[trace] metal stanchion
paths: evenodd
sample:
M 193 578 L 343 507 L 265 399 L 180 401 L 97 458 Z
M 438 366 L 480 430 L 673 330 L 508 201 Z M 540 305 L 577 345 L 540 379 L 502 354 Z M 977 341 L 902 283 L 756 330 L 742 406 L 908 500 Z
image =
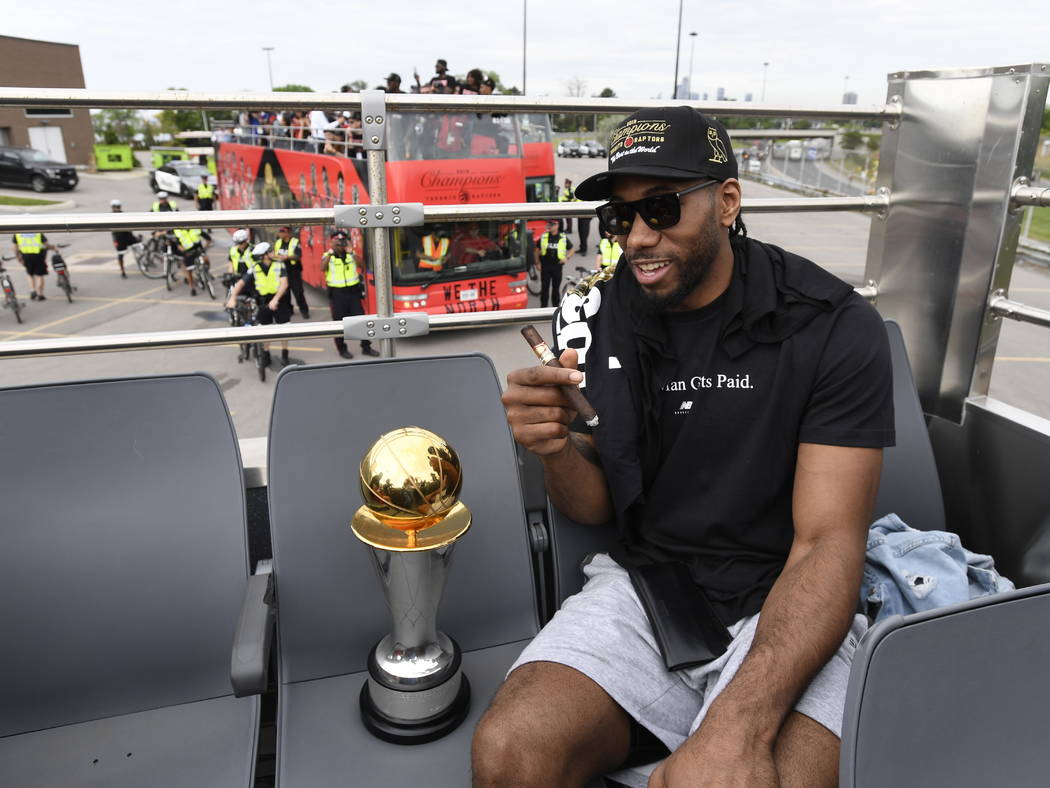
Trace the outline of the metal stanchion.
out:
M 367 158 L 369 198 L 372 205 L 386 203 L 386 147 L 388 119 L 386 110 L 385 91 L 361 91 L 363 140 Z M 376 314 L 381 318 L 393 316 L 393 302 L 389 235 L 390 228 L 374 225 L 371 229 L 374 257 L 372 266 L 375 279 L 376 302 L 375 306 Z M 395 356 L 395 347 L 393 338 L 378 338 L 379 350 L 382 357 L 391 358 Z

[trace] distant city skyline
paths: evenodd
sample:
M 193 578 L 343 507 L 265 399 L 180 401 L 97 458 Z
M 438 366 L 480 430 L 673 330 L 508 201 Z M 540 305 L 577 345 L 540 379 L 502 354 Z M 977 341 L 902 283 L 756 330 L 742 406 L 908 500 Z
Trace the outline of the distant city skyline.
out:
M 190 0 L 180 5 L 177 25 L 169 12 L 127 0 L 109 0 L 103 14 L 88 3 L 54 0 L 45 4 L 24 4 L 5 16 L 4 34 L 79 44 L 89 90 L 152 91 L 174 86 L 210 92 L 264 91 L 270 88 L 264 47 L 271 47 L 274 84 L 306 84 L 319 91 L 332 91 L 355 79 L 379 86 L 390 71 L 399 73 L 407 90 L 415 66 L 425 82 L 437 57 L 446 59 L 453 74 L 476 67 L 497 72 L 506 86 L 522 86 L 522 3 L 504 2 L 489 13 L 450 15 L 446 7 L 419 0 L 406 0 L 373 14 L 363 5 L 341 9 L 347 24 L 317 24 L 328 12 L 302 16 L 284 1 L 257 0 L 248 6 Z M 688 1 L 684 7 L 678 78 L 690 81 L 690 93 L 715 95 L 720 86 L 727 97 L 764 96 L 767 103 L 836 103 L 847 92 L 856 93 L 860 104 L 881 103 L 886 99 L 886 74 L 892 71 L 1019 64 L 1049 60 L 1050 22 L 1034 14 L 1022 37 L 1017 35 L 1015 17 L 944 0 L 872 0 L 864 5 L 830 8 L 818 0 L 796 0 L 788 5 L 767 0 L 742 5 L 725 0 Z M 626 99 L 670 98 L 674 91 L 678 2 L 657 0 L 642 7 L 624 0 L 605 0 L 598 15 L 590 3 L 534 0 L 528 3 L 527 92 L 533 96 L 567 96 L 569 79 L 583 80 L 587 96 L 609 87 Z M 699 33 L 691 50 L 690 31 Z

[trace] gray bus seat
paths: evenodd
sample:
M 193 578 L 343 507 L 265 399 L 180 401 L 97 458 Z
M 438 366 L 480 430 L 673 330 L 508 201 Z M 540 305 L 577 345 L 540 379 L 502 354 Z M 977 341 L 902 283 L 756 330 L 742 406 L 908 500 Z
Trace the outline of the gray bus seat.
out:
M 863 638 L 855 654 L 848 687 L 840 759 L 841 788 L 883 788 L 887 786 L 1009 786 L 1013 788 L 1042 788 L 1050 782 L 1050 749 L 1046 746 L 1050 717 L 1050 681 L 1046 681 L 1050 657 L 1050 584 L 1020 589 L 904 617 L 894 616 L 878 623 Z
M 204 374 L 17 387 L 0 390 L 0 540 L 0 784 L 4 786 L 222 786 L 250 786 L 253 782 L 259 714 L 259 698 L 234 699 L 230 685 L 230 648 L 248 573 L 241 465 L 232 422 L 216 381 Z
M 269 495 L 278 627 L 279 681 L 277 745 L 277 784 L 286 786 L 405 785 L 467 785 L 470 778 L 469 752 L 473 729 L 514 658 L 538 630 L 529 548 L 513 443 L 500 400 L 500 388 L 491 362 L 482 355 L 468 355 L 287 368 L 277 380 L 269 438 Z M 457 545 L 438 617 L 439 628 L 458 641 L 464 653 L 463 668 L 472 686 L 471 714 L 457 730 L 439 741 L 411 746 L 386 743 L 368 733 L 360 719 L 358 701 L 370 650 L 391 628 L 390 615 L 366 547 L 353 534 L 348 523 L 362 502 L 358 480 L 359 463 L 369 446 L 385 431 L 409 425 L 430 429 L 448 440 L 458 453 L 463 467 L 462 501 L 471 509 L 474 524 Z

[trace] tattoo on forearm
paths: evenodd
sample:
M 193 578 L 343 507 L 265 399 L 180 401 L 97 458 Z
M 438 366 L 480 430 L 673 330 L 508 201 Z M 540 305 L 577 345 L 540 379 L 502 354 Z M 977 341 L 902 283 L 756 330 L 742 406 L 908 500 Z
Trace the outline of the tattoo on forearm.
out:
M 573 445 L 584 459 L 593 465 L 600 467 L 600 460 L 598 454 L 592 445 L 579 433 L 569 432 L 569 438 Z

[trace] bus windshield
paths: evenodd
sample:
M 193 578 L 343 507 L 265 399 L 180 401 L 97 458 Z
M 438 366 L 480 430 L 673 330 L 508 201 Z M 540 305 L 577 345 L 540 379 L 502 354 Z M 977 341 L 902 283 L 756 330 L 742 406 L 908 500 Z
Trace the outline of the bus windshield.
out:
M 552 136 L 549 115 L 538 113 L 530 113 L 517 115 L 523 144 L 524 143 L 552 142 Z
M 514 124 L 509 122 L 506 115 L 473 113 L 391 113 L 388 134 L 388 161 L 394 161 L 481 158 L 512 158 L 518 155 L 518 140 Z
M 418 285 L 434 281 L 519 272 L 525 270 L 522 243 L 524 229 L 520 221 L 472 221 L 463 223 L 441 224 L 425 224 L 420 227 L 401 228 L 395 231 L 393 249 L 393 285 Z

